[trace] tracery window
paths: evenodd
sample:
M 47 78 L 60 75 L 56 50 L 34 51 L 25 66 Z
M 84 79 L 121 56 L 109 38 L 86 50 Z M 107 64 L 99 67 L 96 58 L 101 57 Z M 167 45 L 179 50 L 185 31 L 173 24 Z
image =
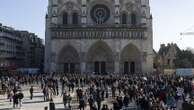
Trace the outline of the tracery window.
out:
M 78 13 L 73 13 L 72 16 L 72 24 L 78 24 Z
M 132 25 L 136 25 L 137 23 L 137 17 L 135 13 L 132 13 L 131 16 L 131 23 Z
M 92 8 L 90 12 L 92 20 L 98 24 L 102 24 L 106 22 L 110 17 L 110 11 L 108 7 L 106 5 L 102 4 L 98 4 L 96 5 Z
M 122 15 L 122 24 L 127 24 L 127 16 L 124 12 Z
M 63 24 L 68 24 L 68 14 L 69 13 L 65 12 L 63 14 Z

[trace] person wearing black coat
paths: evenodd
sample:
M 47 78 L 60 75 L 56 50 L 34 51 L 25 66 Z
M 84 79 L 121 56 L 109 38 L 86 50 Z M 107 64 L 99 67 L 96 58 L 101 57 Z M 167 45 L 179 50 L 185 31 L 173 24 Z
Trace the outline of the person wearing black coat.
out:
M 149 110 L 149 102 L 145 97 L 143 98 L 142 99 L 140 103 L 141 103 L 141 108 L 144 110 Z
M 124 106 L 127 107 L 129 104 L 129 99 L 128 95 L 125 95 L 123 101 Z
M 117 100 L 119 109 L 122 109 L 123 105 L 122 97 L 117 97 Z
M 32 101 L 33 96 L 33 92 L 34 90 L 32 85 L 29 91 L 30 91 L 30 98 Z
M 21 90 L 20 91 L 17 95 L 20 108 L 22 105 L 22 100 L 24 97 L 24 95 Z
M 18 107 L 18 98 L 17 94 L 14 94 L 13 97 L 13 108 Z
M 182 105 L 182 107 L 183 109 L 181 110 L 194 110 L 194 105 L 191 104 L 185 101 L 184 101 Z
M 101 110 L 106 110 L 106 106 L 104 104 Z
M 64 108 L 68 107 L 65 105 L 67 105 L 68 97 L 66 93 L 64 93 L 63 96 L 63 100 Z
M 13 88 L 13 92 L 15 95 L 17 91 L 18 91 L 16 87 Z
M 92 96 L 90 96 L 88 100 L 89 105 L 90 109 L 90 110 L 94 110 L 91 108 L 93 108 L 94 100 Z
M 96 101 L 97 102 L 97 106 L 98 110 L 100 110 L 101 106 L 101 104 L 102 100 L 100 96 L 97 96 Z
M 55 102 L 54 104 L 53 99 L 51 99 L 49 103 L 49 106 L 50 110 L 55 110 Z
M 118 102 L 116 101 L 114 102 L 113 103 L 113 110 L 120 110 L 119 107 Z
M 83 96 L 82 96 L 79 101 L 79 106 L 80 110 L 84 110 L 85 108 L 85 101 Z

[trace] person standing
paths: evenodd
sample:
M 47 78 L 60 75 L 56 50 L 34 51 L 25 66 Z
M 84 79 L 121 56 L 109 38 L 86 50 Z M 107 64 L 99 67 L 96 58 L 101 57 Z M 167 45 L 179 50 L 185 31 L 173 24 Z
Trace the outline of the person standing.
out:
M 24 96 L 21 90 L 20 90 L 18 94 L 17 94 L 19 105 L 20 109 L 22 106 L 22 100 L 24 97 Z
M 92 96 L 90 96 L 88 100 L 89 105 L 90 109 L 91 110 L 92 110 L 94 102 L 94 100 Z
M 8 92 L 8 98 L 11 104 L 12 101 L 13 95 L 13 94 L 11 90 L 9 88 L 7 94 Z
M 13 96 L 13 108 L 18 107 L 18 98 L 16 92 Z
M 123 101 L 124 106 L 127 107 L 128 107 L 129 103 L 129 96 L 127 95 L 125 95 Z
M 62 78 L 61 81 L 61 96 L 64 94 L 65 82 L 64 78 Z
M 55 83 L 56 87 L 56 94 L 58 97 L 59 93 L 59 86 L 57 78 Z
M 115 93 L 116 89 L 113 84 L 111 89 L 112 91 L 112 97 L 115 97 Z
M 79 101 L 79 106 L 80 110 L 85 110 L 85 103 L 84 96 L 82 96 Z
M 17 91 L 18 91 L 16 86 L 14 86 L 13 91 L 14 95 L 15 95 Z
M 102 99 L 100 95 L 101 92 L 98 88 L 97 90 L 97 95 L 96 99 L 97 105 L 98 110 L 102 109 L 101 108 L 101 105 Z
M 119 107 L 118 102 L 115 100 L 113 103 L 113 110 L 120 110 Z
M 34 92 L 33 86 L 31 86 L 30 91 L 30 97 L 31 101 L 33 97 L 33 90 Z
M 65 92 L 63 95 L 63 101 L 64 107 L 66 110 L 67 105 L 66 107 L 68 98 Z
M 43 87 L 43 89 L 44 101 L 48 101 L 48 88 L 47 87 Z
M 109 110 L 108 105 L 106 105 L 104 104 L 101 110 Z
M 67 101 L 69 109 L 71 109 L 71 102 L 72 98 L 70 94 L 68 96 L 68 101 Z
M 49 103 L 49 106 L 50 110 L 55 110 L 55 102 L 54 104 L 52 97 Z

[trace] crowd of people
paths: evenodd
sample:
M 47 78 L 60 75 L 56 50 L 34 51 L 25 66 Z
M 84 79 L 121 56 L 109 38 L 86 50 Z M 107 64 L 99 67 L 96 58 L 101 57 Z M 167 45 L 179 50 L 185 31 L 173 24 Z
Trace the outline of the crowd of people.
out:
M 80 105 L 77 107 L 81 110 L 85 110 L 86 106 L 89 106 L 90 110 L 121 110 L 128 107 L 132 106 L 138 110 L 186 110 L 194 110 L 192 78 L 190 77 L 167 76 L 161 75 L 141 75 L 137 74 L 125 75 L 100 75 L 76 74 L 58 74 L 53 74 L 26 75 L 24 75 L 0 76 L 1 89 L 7 93 L 8 100 L 13 101 L 13 107 L 22 107 L 22 100 L 25 96 L 22 92 L 22 86 L 29 86 L 30 99 L 33 100 L 34 89 L 33 85 L 36 85 L 40 87 L 42 91 L 44 101 L 50 101 L 51 103 L 49 108 L 52 110 L 55 110 L 55 105 L 53 101 L 54 96 L 62 96 L 61 100 L 63 103 L 65 108 L 73 109 L 71 104 L 74 103 L 72 93 L 76 93 L 76 102 Z M 107 101 L 107 103 L 103 102 Z

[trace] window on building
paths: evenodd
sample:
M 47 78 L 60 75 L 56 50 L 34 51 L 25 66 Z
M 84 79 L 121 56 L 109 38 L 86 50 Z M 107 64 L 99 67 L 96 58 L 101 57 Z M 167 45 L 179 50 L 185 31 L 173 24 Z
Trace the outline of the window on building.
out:
M 167 60 L 168 65 L 170 65 L 170 59 Z
M 137 23 L 137 17 L 135 13 L 132 13 L 131 16 L 131 23 L 132 25 L 136 25 Z
M 78 13 L 73 13 L 72 18 L 72 24 L 78 24 Z
M 63 14 L 63 24 L 68 24 L 68 14 L 69 13 L 65 12 Z
M 127 24 L 127 16 L 124 12 L 122 15 L 122 24 Z
M 173 61 L 174 65 L 176 62 L 176 60 L 174 58 Z

